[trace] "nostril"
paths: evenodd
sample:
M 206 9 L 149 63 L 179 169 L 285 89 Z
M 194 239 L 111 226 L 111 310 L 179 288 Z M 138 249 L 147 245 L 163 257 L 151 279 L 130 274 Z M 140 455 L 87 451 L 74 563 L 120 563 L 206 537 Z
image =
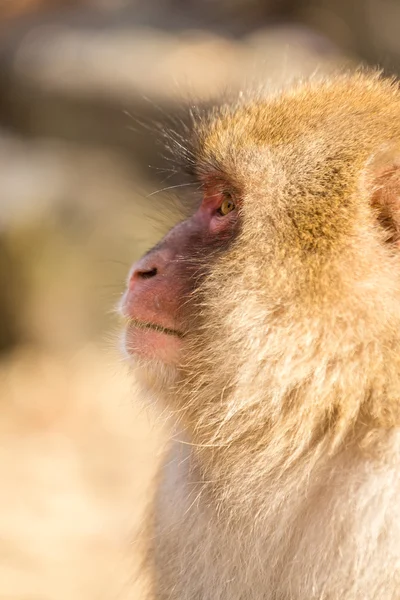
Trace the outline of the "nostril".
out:
M 153 277 L 157 276 L 158 272 L 158 268 L 156 267 L 147 269 L 145 268 L 134 268 L 130 276 L 129 283 L 129 289 L 133 289 L 142 282 L 146 280 L 152 279 Z
M 154 268 L 147 270 L 140 271 L 140 269 L 137 273 L 137 276 L 142 279 L 149 279 L 157 275 L 157 269 L 155 266 Z

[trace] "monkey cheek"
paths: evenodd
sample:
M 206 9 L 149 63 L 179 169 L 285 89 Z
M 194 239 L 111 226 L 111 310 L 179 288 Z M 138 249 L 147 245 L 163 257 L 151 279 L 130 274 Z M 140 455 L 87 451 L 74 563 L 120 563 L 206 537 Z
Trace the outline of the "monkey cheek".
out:
M 159 331 L 139 328 L 130 323 L 125 330 L 124 341 L 125 350 L 129 357 L 134 360 L 146 362 L 156 360 L 168 365 L 177 365 L 180 359 L 183 342 L 179 337 Z

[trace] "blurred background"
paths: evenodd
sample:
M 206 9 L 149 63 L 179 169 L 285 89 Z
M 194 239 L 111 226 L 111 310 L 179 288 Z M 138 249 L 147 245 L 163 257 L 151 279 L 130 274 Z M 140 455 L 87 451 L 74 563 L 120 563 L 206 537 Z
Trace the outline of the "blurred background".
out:
M 163 122 L 178 112 L 182 99 L 204 101 L 227 89 L 237 90 L 261 84 L 268 88 L 307 74 L 376 64 L 392 75 L 400 69 L 400 0 L 0 0 L 0 533 L 0 600 L 102 600 L 144 597 L 146 583 L 139 580 L 141 551 L 137 538 L 151 482 L 163 445 L 162 425 L 150 408 L 142 406 L 118 350 L 118 322 L 112 311 L 122 293 L 129 264 L 160 237 L 171 222 L 164 218 L 167 201 L 162 190 L 169 185 L 155 134 L 140 123 Z

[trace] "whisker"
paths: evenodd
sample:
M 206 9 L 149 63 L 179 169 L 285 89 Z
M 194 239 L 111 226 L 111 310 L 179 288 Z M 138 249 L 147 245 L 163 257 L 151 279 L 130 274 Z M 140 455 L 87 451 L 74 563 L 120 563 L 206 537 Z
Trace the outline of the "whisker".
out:
M 172 186 L 168 186 L 150 193 L 147 197 L 151 197 L 159 193 L 178 188 L 186 187 L 194 185 L 191 183 L 183 183 L 181 184 L 177 184 Z

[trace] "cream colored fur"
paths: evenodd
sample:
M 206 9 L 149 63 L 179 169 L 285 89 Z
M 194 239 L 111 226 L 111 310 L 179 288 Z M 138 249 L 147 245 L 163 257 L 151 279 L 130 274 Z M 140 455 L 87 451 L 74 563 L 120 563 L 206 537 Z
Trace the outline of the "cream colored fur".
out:
M 393 174 L 397 168 L 397 150 L 387 152 L 400 138 L 400 96 L 397 85 L 374 76 L 358 75 L 302 85 L 278 97 L 220 109 L 199 121 L 192 157 L 199 180 L 216 170 L 229 180 L 243 200 L 241 231 L 224 255 L 214 258 L 206 278 L 193 296 L 198 307 L 188 338 L 184 362 L 161 395 L 175 423 L 172 446 L 162 471 L 149 532 L 149 557 L 156 600 L 394 600 L 400 599 L 400 256 L 397 242 L 388 242 L 387 222 L 379 223 L 379 206 L 388 208 L 395 230 L 400 189 Z M 373 159 L 386 147 L 383 166 Z

